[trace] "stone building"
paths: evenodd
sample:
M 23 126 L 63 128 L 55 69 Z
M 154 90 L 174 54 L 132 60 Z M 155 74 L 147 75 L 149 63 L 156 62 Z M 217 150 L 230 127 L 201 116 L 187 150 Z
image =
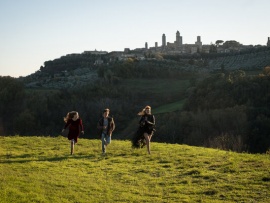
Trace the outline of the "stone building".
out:
M 201 40 L 201 36 L 197 36 L 197 42 L 196 40 L 194 44 L 184 44 L 183 41 L 183 37 L 181 36 L 179 31 L 177 30 L 176 34 L 176 38 L 174 42 L 166 42 L 166 35 L 162 33 L 162 45 L 160 46 L 159 47 L 157 42 L 155 42 L 155 46 L 148 49 L 148 45 L 146 41 L 145 46 L 144 52 L 145 51 L 149 51 L 152 53 L 158 53 L 156 52 L 171 54 L 185 54 L 206 53 L 210 53 L 211 51 L 210 47 L 215 46 L 216 48 L 216 53 L 220 53 L 237 52 L 248 49 L 254 47 L 251 45 L 243 45 L 240 43 L 234 40 L 230 40 L 226 41 L 221 45 L 217 46 L 216 44 L 207 45 L 203 45 L 202 41 Z M 267 46 L 269 46 L 270 48 L 270 37 L 268 37 Z
M 197 36 L 197 42 L 196 40 L 195 45 L 199 48 L 197 49 L 201 52 L 202 51 L 202 47 L 201 36 Z
M 164 48 L 163 52 L 166 52 L 171 54 L 188 53 L 192 54 L 203 51 L 202 50 L 202 47 L 201 36 L 197 36 L 197 41 L 193 44 L 183 44 L 183 37 L 181 36 L 179 31 L 177 31 L 176 34 L 176 39 L 173 43 L 167 42 L 167 44 Z
M 162 47 L 165 48 L 166 46 L 166 37 L 164 33 L 162 36 Z
M 181 35 L 180 37 L 180 33 L 178 30 L 176 33 L 176 41 L 174 42 L 176 47 L 179 48 L 182 46 L 183 39 Z
M 176 39 L 173 43 L 167 42 L 166 49 L 168 51 L 182 51 L 183 41 L 183 39 L 181 35 L 180 37 L 180 33 L 178 30 L 176 33 Z

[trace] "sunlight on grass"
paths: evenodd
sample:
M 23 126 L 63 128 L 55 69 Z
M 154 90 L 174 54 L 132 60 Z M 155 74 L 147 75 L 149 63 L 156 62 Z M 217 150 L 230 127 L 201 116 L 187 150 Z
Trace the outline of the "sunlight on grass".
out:
M 181 80 L 173 79 L 153 79 L 149 78 L 151 79 L 129 79 L 122 81 L 122 86 L 127 86 L 134 91 L 140 91 L 145 92 L 145 91 L 151 94 L 161 94 L 170 93 L 168 94 L 184 92 L 189 85 L 189 80 L 185 79 Z
M 171 112 L 178 111 L 182 109 L 185 102 L 185 99 L 183 100 L 172 103 L 161 106 L 154 109 L 153 108 L 153 113 L 156 114 L 166 113 Z
M 2 145 L 0 149 L 0 202 L 83 202 L 269 202 L 270 182 L 270 159 L 269 155 L 242 154 L 214 149 L 175 144 L 157 143 L 152 143 L 152 154 L 148 155 L 146 149 L 132 149 L 130 141 L 121 141 L 115 140 L 108 147 L 106 156 L 101 154 L 101 144 L 99 140 L 80 139 L 76 146 L 74 155 L 69 155 L 69 143 L 67 139 L 61 136 L 57 137 L 0 137 Z

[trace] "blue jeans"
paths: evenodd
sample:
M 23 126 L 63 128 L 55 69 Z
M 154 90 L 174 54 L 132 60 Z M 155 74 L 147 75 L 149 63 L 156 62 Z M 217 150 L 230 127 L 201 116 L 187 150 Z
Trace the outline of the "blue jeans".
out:
M 106 151 L 106 146 L 111 143 L 111 136 L 107 135 L 106 133 L 102 133 L 101 139 L 102 143 L 102 152 L 105 153 Z

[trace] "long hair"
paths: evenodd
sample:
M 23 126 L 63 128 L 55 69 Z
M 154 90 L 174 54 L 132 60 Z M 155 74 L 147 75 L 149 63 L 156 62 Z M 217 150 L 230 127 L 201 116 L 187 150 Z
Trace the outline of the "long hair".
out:
M 79 115 L 77 111 L 72 111 L 67 113 L 66 117 L 64 117 L 64 122 L 66 122 L 66 124 L 68 120 L 71 119 L 77 114 Z
M 148 104 L 143 110 L 142 108 L 142 112 L 141 110 L 137 115 L 142 116 L 146 114 L 146 112 L 145 112 L 148 107 L 151 111 L 151 108 Z

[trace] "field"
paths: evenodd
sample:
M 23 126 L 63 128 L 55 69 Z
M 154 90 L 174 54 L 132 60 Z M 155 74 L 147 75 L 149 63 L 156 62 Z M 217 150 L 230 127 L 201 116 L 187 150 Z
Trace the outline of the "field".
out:
M 145 91 L 146 93 L 153 94 L 170 93 L 170 94 L 178 92 L 184 92 L 185 90 L 189 85 L 189 80 L 185 79 L 180 80 L 174 79 L 127 79 L 122 82 L 121 85 L 126 86 L 133 90 L 141 91 Z
M 190 85 L 190 83 L 188 79 L 125 79 L 127 80 L 123 80 L 119 86 L 125 87 L 129 89 L 130 91 L 142 94 L 145 99 L 149 98 L 157 100 L 161 100 L 159 99 L 165 100 L 165 105 L 168 101 L 169 103 L 177 101 L 184 98 L 184 94 L 186 90 Z
M 181 110 L 184 104 L 185 100 L 184 98 L 183 100 L 175 102 L 160 106 L 157 108 L 153 110 L 153 114 L 157 115 L 155 114 L 165 113 L 177 111 Z
M 107 151 L 106 155 L 101 155 L 101 145 L 99 140 L 80 139 L 76 146 L 74 155 L 69 155 L 69 143 L 67 139 L 61 136 L 57 137 L 25 137 L 16 136 L 12 137 L 0 137 L 1 144 L 0 153 L 0 203 L 33 202 L 53 203 L 96 202 L 206 202 L 270 202 L 270 157 L 268 153 L 263 155 L 239 153 L 206 148 L 183 145 L 160 143 L 151 143 L 151 155 L 147 154 L 146 149 L 132 149 L 129 141 L 123 141 L 113 140 Z

